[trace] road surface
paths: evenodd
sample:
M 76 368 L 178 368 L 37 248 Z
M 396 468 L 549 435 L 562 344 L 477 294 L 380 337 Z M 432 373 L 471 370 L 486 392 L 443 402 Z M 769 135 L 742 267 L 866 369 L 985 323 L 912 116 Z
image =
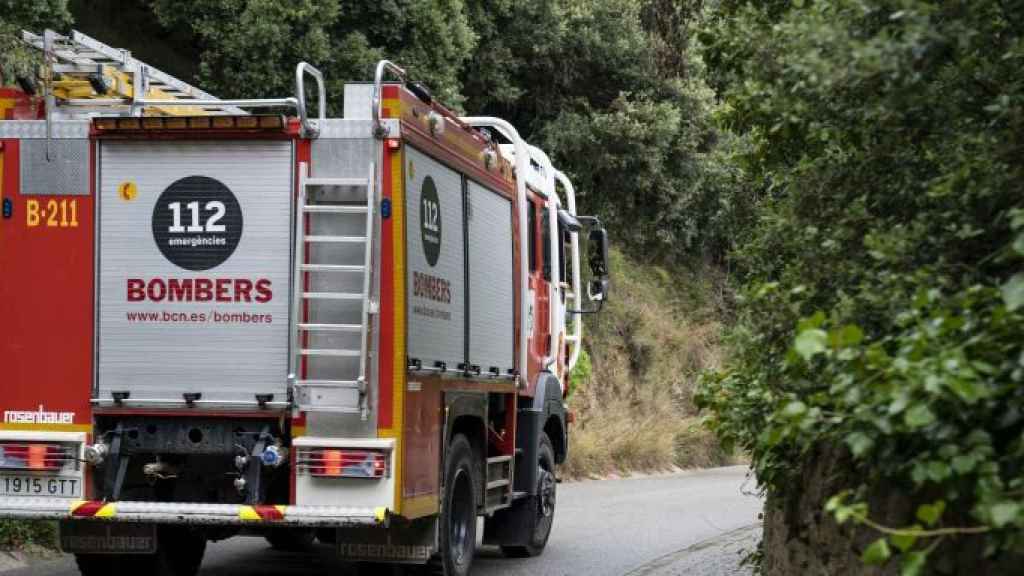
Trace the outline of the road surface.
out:
M 645 567 L 693 545 L 757 523 L 762 501 L 752 495 L 754 480 L 747 480 L 747 468 L 740 466 L 641 478 L 592 481 L 560 484 L 554 529 L 545 553 L 537 559 L 504 559 L 496 549 L 484 548 L 478 552 L 473 571 L 473 576 L 621 576 L 645 572 Z M 200 576 L 290 576 L 323 575 L 342 576 L 352 572 L 347 567 L 332 560 L 329 547 L 319 546 L 314 554 L 283 553 L 271 550 L 262 538 L 241 537 L 209 545 Z M 78 574 L 72 559 L 65 559 L 37 564 L 25 570 L 6 572 L 4 576 L 42 575 L 49 576 L 70 576 Z

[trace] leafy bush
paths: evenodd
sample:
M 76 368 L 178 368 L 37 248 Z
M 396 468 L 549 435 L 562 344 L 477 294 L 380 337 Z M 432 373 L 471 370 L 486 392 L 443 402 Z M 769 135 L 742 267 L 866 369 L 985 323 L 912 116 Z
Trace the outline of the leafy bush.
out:
M 38 546 L 50 549 L 56 549 L 58 545 L 57 525 L 54 521 L 0 520 L 0 550 L 19 550 L 29 546 Z
M 865 523 L 886 537 L 865 551 L 865 560 L 880 563 L 901 551 L 904 574 L 920 574 L 930 553 L 962 533 L 984 534 L 989 554 L 1023 550 L 1024 381 L 1024 276 L 1019 272 L 1024 254 L 1021 182 L 1024 145 L 1023 2 L 986 0 L 952 2 L 853 0 L 826 2 L 722 2 L 702 35 L 713 82 L 727 103 L 721 119 L 752 143 L 742 166 L 766 187 L 755 224 L 733 255 L 740 285 L 737 319 L 730 341 L 734 355 L 728 369 L 706 379 L 699 398 L 721 439 L 750 451 L 762 485 L 783 497 L 820 443 L 846 445 L 852 458 L 852 490 L 830 501 L 829 509 L 838 520 Z M 906 526 L 884 526 L 873 520 L 864 495 L 883 479 L 907 487 L 918 509 Z
M 62 30 L 70 25 L 72 19 L 67 4 L 68 0 L 0 0 L 0 57 L 0 86 L 14 83 L 17 76 L 33 77 L 34 66 L 41 63 L 40 53 L 22 42 L 21 33 L 23 29 L 39 33 L 46 27 Z

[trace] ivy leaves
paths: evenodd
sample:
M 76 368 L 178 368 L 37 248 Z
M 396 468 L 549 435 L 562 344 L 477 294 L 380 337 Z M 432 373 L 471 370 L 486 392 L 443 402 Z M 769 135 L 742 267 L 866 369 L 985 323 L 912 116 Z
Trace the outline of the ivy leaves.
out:
M 800 471 L 792 466 L 819 443 L 838 442 L 849 449 L 861 490 L 846 492 L 830 500 L 826 508 L 839 523 L 853 521 L 884 533 L 863 551 L 862 558 L 868 564 L 883 564 L 897 557 L 904 575 L 919 575 L 940 541 L 958 535 L 1024 529 L 1024 508 L 1014 490 L 1024 489 L 1024 480 L 1014 474 L 1024 453 L 1021 437 L 1024 373 L 1019 359 L 1024 351 L 1024 315 L 1007 307 L 998 288 L 974 285 L 949 293 L 922 286 L 900 302 L 896 331 L 870 339 L 854 324 L 837 322 L 821 311 L 798 321 L 786 358 L 771 381 L 734 371 L 706 380 L 697 401 L 713 410 L 708 422 L 722 434 L 735 438 L 752 453 L 759 476 L 767 486 L 784 493 L 790 476 Z M 867 496 L 873 481 L 882 478 L 908 482 L 911 499 L 918 491 L 941 495 L 941 499 L 920 503 L 910 525 L 894 528 L 872 521 Z M 942 521 L 951 503 L 972 522 L 962 526 L 945 526 Z M 768 399 L 774 404 L 767 409 L 736 400 L 740 398 Z

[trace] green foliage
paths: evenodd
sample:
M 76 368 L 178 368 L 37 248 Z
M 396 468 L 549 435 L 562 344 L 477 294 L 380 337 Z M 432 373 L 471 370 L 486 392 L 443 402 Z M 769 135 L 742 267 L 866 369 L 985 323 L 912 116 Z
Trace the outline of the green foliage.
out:
M 51 549 L 56 549 L 58 545 L 57 522 L 48 521 L 0 520 L 0 550 L 8 550 L 19 549 L 33 545 Z
M 741 286 L 729 369 L 707 376 L 698 399 L 721 438 L 750 452 L 761 484 L 784 496 L 814 447 L 827 443 L 848 447 L 853 491 L 828 506 L 837 521 L 854 520 L 884 534 L 863 553 L 865 562 L 881 563 L 898 552 L 904 575 L 920 573 L 938 544 L 961 534 L 984 534 L 989 552 L 1024 550 L 1024 514 L 1020 502 L 1024 448 L 1024 278 L 1020 272 L 1024 242 L 1021 185 L 1024 139 L 1024 88 L 1019 71 L 1024 52 L 1022 2 L 988 0 L 951 2 L 854 0 L 827 2 L 721 2 L 702 34 L 712 82 L 727 103 L 719 118 L 751 143 L 737 161 L 766 186 L 755 224 L 733 255 Z M 904 488 L 920 507 L 904 528 L 886 527 L 872 520 L 867 494 L 885 481 Z
M 323 72 L 328 83 L 330 114 L 340 115 L 343 82 L 371 79 L 376 61 L 386 57 L 406 67 L 414 78 L 425 81 L 443 100 L 456 105 L 461 101 L 458 74 L 476 44 L 476 36 L 469 26 L 462 0 L 397 0 L 389 2 L 340 2 L 336 0 L 306 0 L 284 3 L 273 0 L 200 0 L 183 4 L 174 0 L 153 0 L 153 9 L 161 24 L 168 28 L 183 26 L 190 30 L 200 50 L 200 82 L 207 90 L 226 97 L 264 97 L 291 93 L 293 89 L 293 70 L 298 61 L 308 61 Z
M 33 76 L 33 65 L 40 64 L 39 52 L 24 45 L 21 39 L 21 30 L 25 30 L 40 33 L 46 28 L 62 31 L 71 24 L 71 15 L 68 9 L 68 0 L 0 0 L 0 85 L 5 85 L 13 82 L 17 76 Z
M 286 72 L 293 71 L 296 63 L 304 59 L 318 65 L 328 62 L 332 49 L 327 27 L 338 18 L 339 11 L 338 0 L 306 0 L 284 3 L 273 0 L 200 0 L 185 3 L 172 0 L 153 0 L 152 8 L 161 24 L 167 28 L 185 28 L 191 31 L 200 54 L 199 80 L 204 89 L 225 97 L 262 97 L 292 93 L 295 79 Z
M 593 369 L 589 353 L 585 349 L 581 349 L 577 363 L 570 374 L 569 379 L 569 391 L 567 396 L 572 396 L 575 391 L 583 389 L 590 380 L 593 373 Z
M 468 2 L 471 23 L 480 35 L 480 47 L 464 73 L 468 108 L 510 119 L 527 138 L 544 147 L 581 193 L 582 211 L 601 215 L 617 244 L 643 259 L 669 261 L 676 257 L 706 256 L 721 257 L 732 244 L 733 230 L 750 218 L 752 201 L 743 190 L 744 172 L 729 160 L 744 144 L 717 130 L 711 118 L 717 108 L 712 93 L 703 82 L 703 64 L 691 44 L 691 31 L 700 24 L 701 2 L 657 0 L 600 0 L 589 2 L 530 0 L 523 2 Z

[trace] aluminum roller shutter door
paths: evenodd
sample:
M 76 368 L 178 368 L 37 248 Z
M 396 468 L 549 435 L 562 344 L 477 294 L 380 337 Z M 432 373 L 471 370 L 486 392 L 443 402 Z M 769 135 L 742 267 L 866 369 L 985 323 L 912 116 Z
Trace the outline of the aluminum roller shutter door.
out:
M 503 373 L 514 367 L 514 302 L 512 205 L 511 201 L 470 180 L 468 188 L 470 206 L 468 221 L 470 325 L 469 332 L 469 364 L 480 366 L 484 372 L 496 367 Z
M 274 394 L 276 402 L 286 400 L 293 154 L 291 141 L 103 141 L 99 150 L 99 179 L 98 382 L 100 399 L 110 399 L 112 391 L 130 391 L 130 401 L 163 399 L 181 401 L 183 392 L 201 392 L 203 401 L 254 402 L 254 394 Z
M 406 228 L 408 311 L 408 357 L 420 360 L 426 366 L 433 366 L 436 361 L 444 362 L 452 370 L 465 361 L 465 277 L 462 178 L 460 174 L 411 147 L 407 147 L 406 202 Z

